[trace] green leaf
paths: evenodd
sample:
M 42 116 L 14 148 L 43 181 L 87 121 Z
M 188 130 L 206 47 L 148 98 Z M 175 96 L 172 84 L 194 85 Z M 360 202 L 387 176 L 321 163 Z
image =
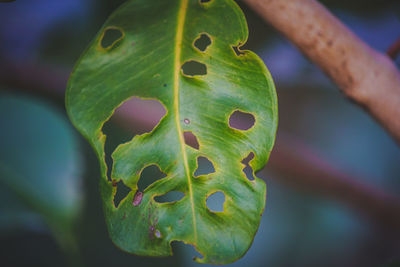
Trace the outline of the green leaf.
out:
M 199 262 L 219 264 L 230 263 L 243 256 L 251 244 L 258 227 L 265 204 L 266 192 L 265 182 L 257 178 L 250 181 L 242 170 L 251 168 L 255 171 L 260 170 L 267 161 L 274 142 L 277 125 L 277 100 L 272 78 L 262 61 L 251 51 L 241 51 L 238 47 L 246 42 L 248 34 L 247 25 L 243 14 L 233 0 L 152 0 L 133 0 L 127 2 L 112 14 L 81 58 L 70 78 L 66 96 L 66 107 L 72 122 L 93 146 L 99 158 L 102 175 L 100 184 L 108 228 L 113 242 L 123 250 L 139 255 L 154 256 L 172 255 L 171 241 L 179 241 L 193 245 L 203 257 L 195 259 Z M 116 108 L 133 96 L 161 101 L 167 113 L 151 132 L 136 136 L 128 142 L 118 146 L 112 154 L 113 162 L 111 177 L 107 177 L 104 147 L 107 136 L 101 131 L 104 123 L 109 120 Z M 138 181 L 149 165 L 156 165 L 166 176 L 153 183 L 142 192 L 138 190 Z M 230 115 L 236 111 L 251 114 L 256 121 L 249 130 L 240 130 L 230 127 Z M 207 198 L 216 192 L 222 192 L 225 197 L 222 212 L 211 211 L 206 205 Z M 205 157 L 213 166 L 215 173 L 195 175 L 199 157 Z M 159 203 L 154 199 L 172 191 L 184 193 L 184 197 L 174 202 Z M 119 187 L 124 185 L 132 189 L 116 208 L 113 198 Z M 185 145 L 184 132 L 191 132 L 197 139 L 198 149 Z M 249 164 L 244 161 L 251 153 L 255 155 Z M 249 176 L 253 177 L 252 169 Z

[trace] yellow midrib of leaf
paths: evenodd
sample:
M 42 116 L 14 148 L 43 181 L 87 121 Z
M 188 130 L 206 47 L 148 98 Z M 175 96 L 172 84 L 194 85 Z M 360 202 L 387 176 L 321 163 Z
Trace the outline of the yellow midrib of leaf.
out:
M 181 148 L 181 152 L 183 157 L 183 162 L 188 183 L 188 187 L 192 213 L 194 239 L 197 243 L 197 232 L 195 211 L 192 186 L 191 177 L 189 169 L 186 151 L 185 145 L 185 141 L 183 137 L 183 133 L 180 125 L 179 100 L 179 81 L 181 65 L 181 54 L 182 46 L 183 32 L 185 20 L 188 4 L 188 0 L 181 0 L 178 15 L 177 28 L 175 42 L 175 47 L 174 51 L 175 55 L 174 64 L 174 100 L 175 118 L 179 140 Z

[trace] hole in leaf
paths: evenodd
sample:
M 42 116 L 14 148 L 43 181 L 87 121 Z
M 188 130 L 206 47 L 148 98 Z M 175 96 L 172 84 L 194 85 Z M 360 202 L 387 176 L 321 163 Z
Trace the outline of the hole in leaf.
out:
M 165 116 L 166 112 L 165 108 L 158 100 L 150 99 L 144 99 L 137 97 L 132 97 L 122 103 L 114 112 L 110 119 L 103 125 L 102 132 L 106 135 L 105 150 L 107 169 L 107 176 L 109 181 L 111 181 L 111 176 L 113 161 L 111 155 L 119 145 L 130 141 L 134 135 L 147 133 L 152 131 L 163 117 Z M 133 120 L 137 123 L 132 123 Z
M 198 258 L 199 259 L 203 258 L 203 255 L 202 255 L 197 251 L 193 245 L 189 244 L 185 244 L 184 242 L 180 241 L 173 241 L 172 240 L 171 245 L 173 252 L 173 254 L 182 255 L 195 255 L 193 256 L 193 260 L 194 260 Z
M 249 163 L 254 157 L 254 153 L 252 152 L 250 152 L 248 156 L 241 161 L 245 166 L 245 169 L 244 167 L 243 171 L 248 179 L 251 181 L 255 180 L 253 172 L 253 170 L 249 164 Z
M 154 200 L 159 203 L 166 203 L 175 202 L 180 200 L 186 195 L 182 192 L 178 191 L 171 191 L 163 195 L 154 197 Z
M 104 32 L 104 33 L 101 40 L 101 44 L 102 48 L 107 49 L 108 49 L 114 46 L 120 41 L 123 39 L 123 33 L 120 29 L 116 28 L 107 28 Z
M 157 228 L 154 232 L 155 237 L 157 238 L 161 238 L 162 237 L 161 233 Z
M 122 180 L 117 183 L 116 184 L 117 189 L 116 193 L 114 197 L 114 205 L 117 209 L 122 200 L 125 199 L 130 192 L 131 190 L 131 188 L 130 188 L 124 184 Z
M 212 0 L 200 0 L 200 3 L 207 3 L 211 1 Z
M 199 148 L 200 146 L 196 137 L 192 132 L 188 131 L 187 131 L 183 133 L 184 137 L 185 143 L 195 149 L 199 150 Z
M 149 226 L 148 231 L 149 237 L 152 241 L 155 238 L 161 238 L 162 236 L 161 232 L 159 231 L 161 230 L 156 229 L 156 225 L 154 224 L 153 224 Z
M 106 135 L 105 150 L 105 159 L 107 167 L 107 176 L 109 181 L 111 181 L 111 176 L 112 170 L 113 160 L 111 156 L 114 150 L 122 143 L 124 143 L 128 141 L 133 137 L 132 133 L 121 128 L 111 121 L 108 121 L 103 127 L 102 131 Z
M 215 172 L 215 170 L 214 166 L 210 160 L 205 157 L 200 156 L 200 157 L 197 158 L 198 167 L 195 172 L 194 175 L 196 177 L 203 175 L 207 175 Z
M 212 43 L 211 39 L 207 34 L 203 33 L 195 40 L 194 45 L 194 46 L 202 52 L 206 51 L 206 50 L 211 43 Z
M 158 124 L 161 120 L 166 114 L 166 110 L 162 103 L 155 99 L 145 99 L 138 97 L 132 97 L 127 100 L 115 110 L 114 115 L 118 123 L 119 123 L 134 133 L 139 135 L 151 132 Z M 132 121 L 136 122 L 133 125 Z
M 166 174 L 162 172 L 158 166 L 154 164 L 144 168 L 141 173 L 137 186 L 139 191 L 144 192 L 147 187 L 159 180 L 166 177 Z
M 237 45 L 239 46 L 232 46 L 232 47 L 234 51 L 237 56 L 240 56 L 245 54 L 246 53 L 241 50 L 240 49 L 241 44 Z
M 107 176 L 109 181 L 111 181 L 111 177 L 113 161 L 111 155 L 120 144 L 127 142 L 132 139 L 134 135 L 132 132 L 122 128 L 116 122 L 113 118 L 106 122 L 103 126 L 102 131 L 106 136 L 105 147 L 104 145 L 105 153 L 105 159 L 107 167 Z
M 224 210 L 223 205 L 225 201 L 225 195 L 223 192 L 217 191 L 219 192 L 216 192 L 207 197 L 206 204 L 207 207 L 210 211 L 215 212 L 223 212 Z
M 242 112 L 238 110 L 235 110 L 231 115 L 229 119 L 229 126 L 232 128 L 240 130 L 248 130 L 253 127 L 255 123 L 255 119 L 253 115 L 249 113 Z
M 248 165 L 250 161 L 254 158 L 254 153 L 252 152 L 250 152 L 248 156 L 241 161 L 241 163 L 246 164 L 244 165 Z
M 207 73 L 207 69 L 206 65 L 197 61 L 192 60 L 185 62 L 182 66 L 182 70 L 184 75 L 191 76 L 206 75 Z

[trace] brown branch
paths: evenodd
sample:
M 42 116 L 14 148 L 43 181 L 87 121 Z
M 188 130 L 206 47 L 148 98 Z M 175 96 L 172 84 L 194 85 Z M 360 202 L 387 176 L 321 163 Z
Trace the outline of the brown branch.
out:
M 282 33 L 294 44 L 312 61 L 320 67 L 341 89 L 345 95 L 363 107 L 400 143 L 400 73 L 390 58 L 384 54 L 377 52 L 363 42 L 325 8 L 315 0 L 243 0 L 274 27 Z
M 386 53 L 391 59 L 395 60 L 399 54 L 400 52 L 400 38 L 398 38 L 388 49 L 386 52 Z
M 400 230 L 400 199 L 383 192 L 360 182 L 363 180 L 336 169 L 305 145 L 289 136 L 279 132 L 277 142 L 267 167 L 280 172 L 279 181 L 307 192 L 324 196 L 342 202 L 373 221 L 378 223 L 381 227 Z M 14 65 L 0 64 L 0 84 L 6 84 L 13 90 L 21 90 L 25 92 L 40 94 L 56 100 L 63 100 L 67 74 L 54 69 L 49 69 L 45 66 L 37 66 L 33 64 L 21 65 Z M 141 127 L 148 128 L 152 126 L 158 117 L 149 114 L 163 114 L 161 110 L 149 110 L 149 107 L 144 107 L 140 105 L 134 105 L 118 110 L 116 122 L 132 131 Z

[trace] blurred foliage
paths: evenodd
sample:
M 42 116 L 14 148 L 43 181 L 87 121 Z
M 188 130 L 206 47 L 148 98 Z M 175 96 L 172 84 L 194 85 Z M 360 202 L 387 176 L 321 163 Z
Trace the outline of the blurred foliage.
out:
M 74 228 L 81 209 L 82 200 L 81 175 L 81 160 L 76 137 L 69 124 L 49 106 L 39 101 L 33 101 L 29 99 L 1 93 L 0 98 L 0 123 L 2 130 L 0 134 L 0 178 L 1 190 L 8 193 L 0 195 L 6 203 L 11 202 L 11 206 L 2 205 L 2 227 L 13 228 L 18 226 L 32 227 L 31 223 L 40 225 L 40 218 L 44 220 L 63 249 L 72 254 L 77 249 L 74 232 Z

